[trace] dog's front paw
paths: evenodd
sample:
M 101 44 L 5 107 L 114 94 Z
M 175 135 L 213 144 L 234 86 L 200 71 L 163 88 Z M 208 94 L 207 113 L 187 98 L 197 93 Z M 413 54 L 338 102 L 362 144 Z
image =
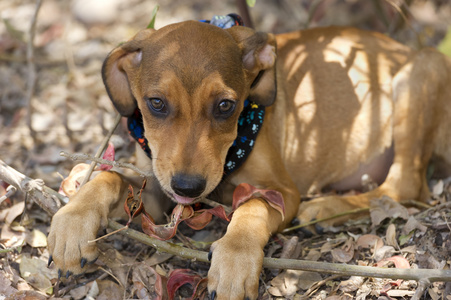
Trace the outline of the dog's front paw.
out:
M 51 257 L 49 263 L 53 260 L 58 270 L 58 274 L 67 277 L 74 275 L 83 273 L 86 269 L 85 265 L 95 261 L 98 256 L 98 250 L 95 243 L 88 243 L 88 241 L 94 240 L 100 227 L 106 222 L 106 217 L 101 214 L 93 205 L 87 205 L 83 206 L 78 203 L 72 203 L 72 199 L 67 205 L 59 210 L 53 217 L 48 238 L 48 246 Z
M 253 243 L 251 239 L 243 237 L 245 236 L 227 235 L 214 243 L 210 252 L 211 258 L 211 266 L 208 275 L 208 288 L 212 299 L 257 299 L 258 293 L 259 276 L 261 271 L 264 253 L 259 243 Z

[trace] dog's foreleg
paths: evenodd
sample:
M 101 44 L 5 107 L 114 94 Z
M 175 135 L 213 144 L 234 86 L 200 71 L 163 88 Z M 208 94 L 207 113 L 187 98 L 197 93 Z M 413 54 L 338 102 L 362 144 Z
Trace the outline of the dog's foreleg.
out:
M 115 172 L 101 172 L 92 180 L 80 188 L 80 189 L 75 195 L 71 197 L 69 203 L 58 211 L 53 217 L 49 234 L 48 239 L 49 252 L 60 273 L 68 277 L 71 274 L 79 274 L 83 272 L 85 264 L 91 262 L 95 261 L 98 256 L 98 251 L 95 243 L 87 243 L 96 238 L 98 230 L 107 226 L 107 218 L 111 208 L 119 201 L 121 200 L 125 190 L 125 184 L 119 174 Z

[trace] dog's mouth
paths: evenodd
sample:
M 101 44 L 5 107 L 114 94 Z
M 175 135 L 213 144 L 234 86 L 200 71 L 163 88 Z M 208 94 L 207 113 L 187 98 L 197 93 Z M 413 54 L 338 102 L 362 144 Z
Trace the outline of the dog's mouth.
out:
M 199 199 L 201 198 L 197 197 L 199 198 L 192 198 L 178 195 L 174 193 L 173 195 L 172 193 L 172 198 L 179 204 L 186 205 L 190 205 L 194 203 Z

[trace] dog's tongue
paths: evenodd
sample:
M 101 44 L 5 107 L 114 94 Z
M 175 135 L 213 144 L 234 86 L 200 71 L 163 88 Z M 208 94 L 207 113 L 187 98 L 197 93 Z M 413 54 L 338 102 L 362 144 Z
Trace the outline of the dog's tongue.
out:
M 176 194 L 173 194 L 174 197 L 177 203 L 185 205 L 190 204 L 196 199 L 194 198 L 192 198 L 180 196 Z

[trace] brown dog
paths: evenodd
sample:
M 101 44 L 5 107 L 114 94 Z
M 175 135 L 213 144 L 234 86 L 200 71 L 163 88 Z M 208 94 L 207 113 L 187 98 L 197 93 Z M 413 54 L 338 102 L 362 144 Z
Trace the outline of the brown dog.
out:
M 279 191 L 285 200 L 285 217 L 261 198 L 255 197 L 242 204 L 235 212 L 224 237 L 213 244 L 208 288 L 219 299 L 256 299 L 263 256 L 263 249 L 271 234 L 283 228 L 297 215 L 304 222 L 354 208 L 368 206 L 371 199 L 387 195 L 396 200 L 428 198 L 429 192 L 425 176 L 428 163 L 432 157 L 441 159 L 441 166 L 449 167 L 451 160 L 451 61 L 431 48 L 416 52 L 380 34 L 349 28 L 330 28 L 314 29 L 275 36 L 243 27 L 234 27 L 226 30 L 204 23 L 191 21 L 167 26 L 159 30 L 146 29 L 112 51 L 106 59 L 103 70 L 104 81 L 114 105 L 123 116 L 131 116 L 138 106 L 142 114 L 145 133 L 153 159 L 140 158 L 143 163 L 151 166 L 161 190 L 171 199 L 185 205 L 208 195 L 220 185 L 228 151 L 237 136 L 237 122 L 246 98 L 267 107 L 263 124 L 252 152 L 242 166 L 223 182 L 233 187 L 245 182 L 260 188 Z M 124 199 L 125 181 L 116 172 L 103 172 L 85 186 L 54 216 L 49 237 L 49 248 L 57 267 L 64 272 L 81 273 L 85 263 L 97 257 L 96 246 L 87 244 L 106 223 L 109 212 Z M 382 185 L 373 191 L 350 197 L 326 197 L 299 204 L 300 196 L 329 187 L 341 190 L 359 188 L 362 174 L 368 174 Z M 224 197 L 226 203 L 231 201 L 231 195 L 227 193 Z

